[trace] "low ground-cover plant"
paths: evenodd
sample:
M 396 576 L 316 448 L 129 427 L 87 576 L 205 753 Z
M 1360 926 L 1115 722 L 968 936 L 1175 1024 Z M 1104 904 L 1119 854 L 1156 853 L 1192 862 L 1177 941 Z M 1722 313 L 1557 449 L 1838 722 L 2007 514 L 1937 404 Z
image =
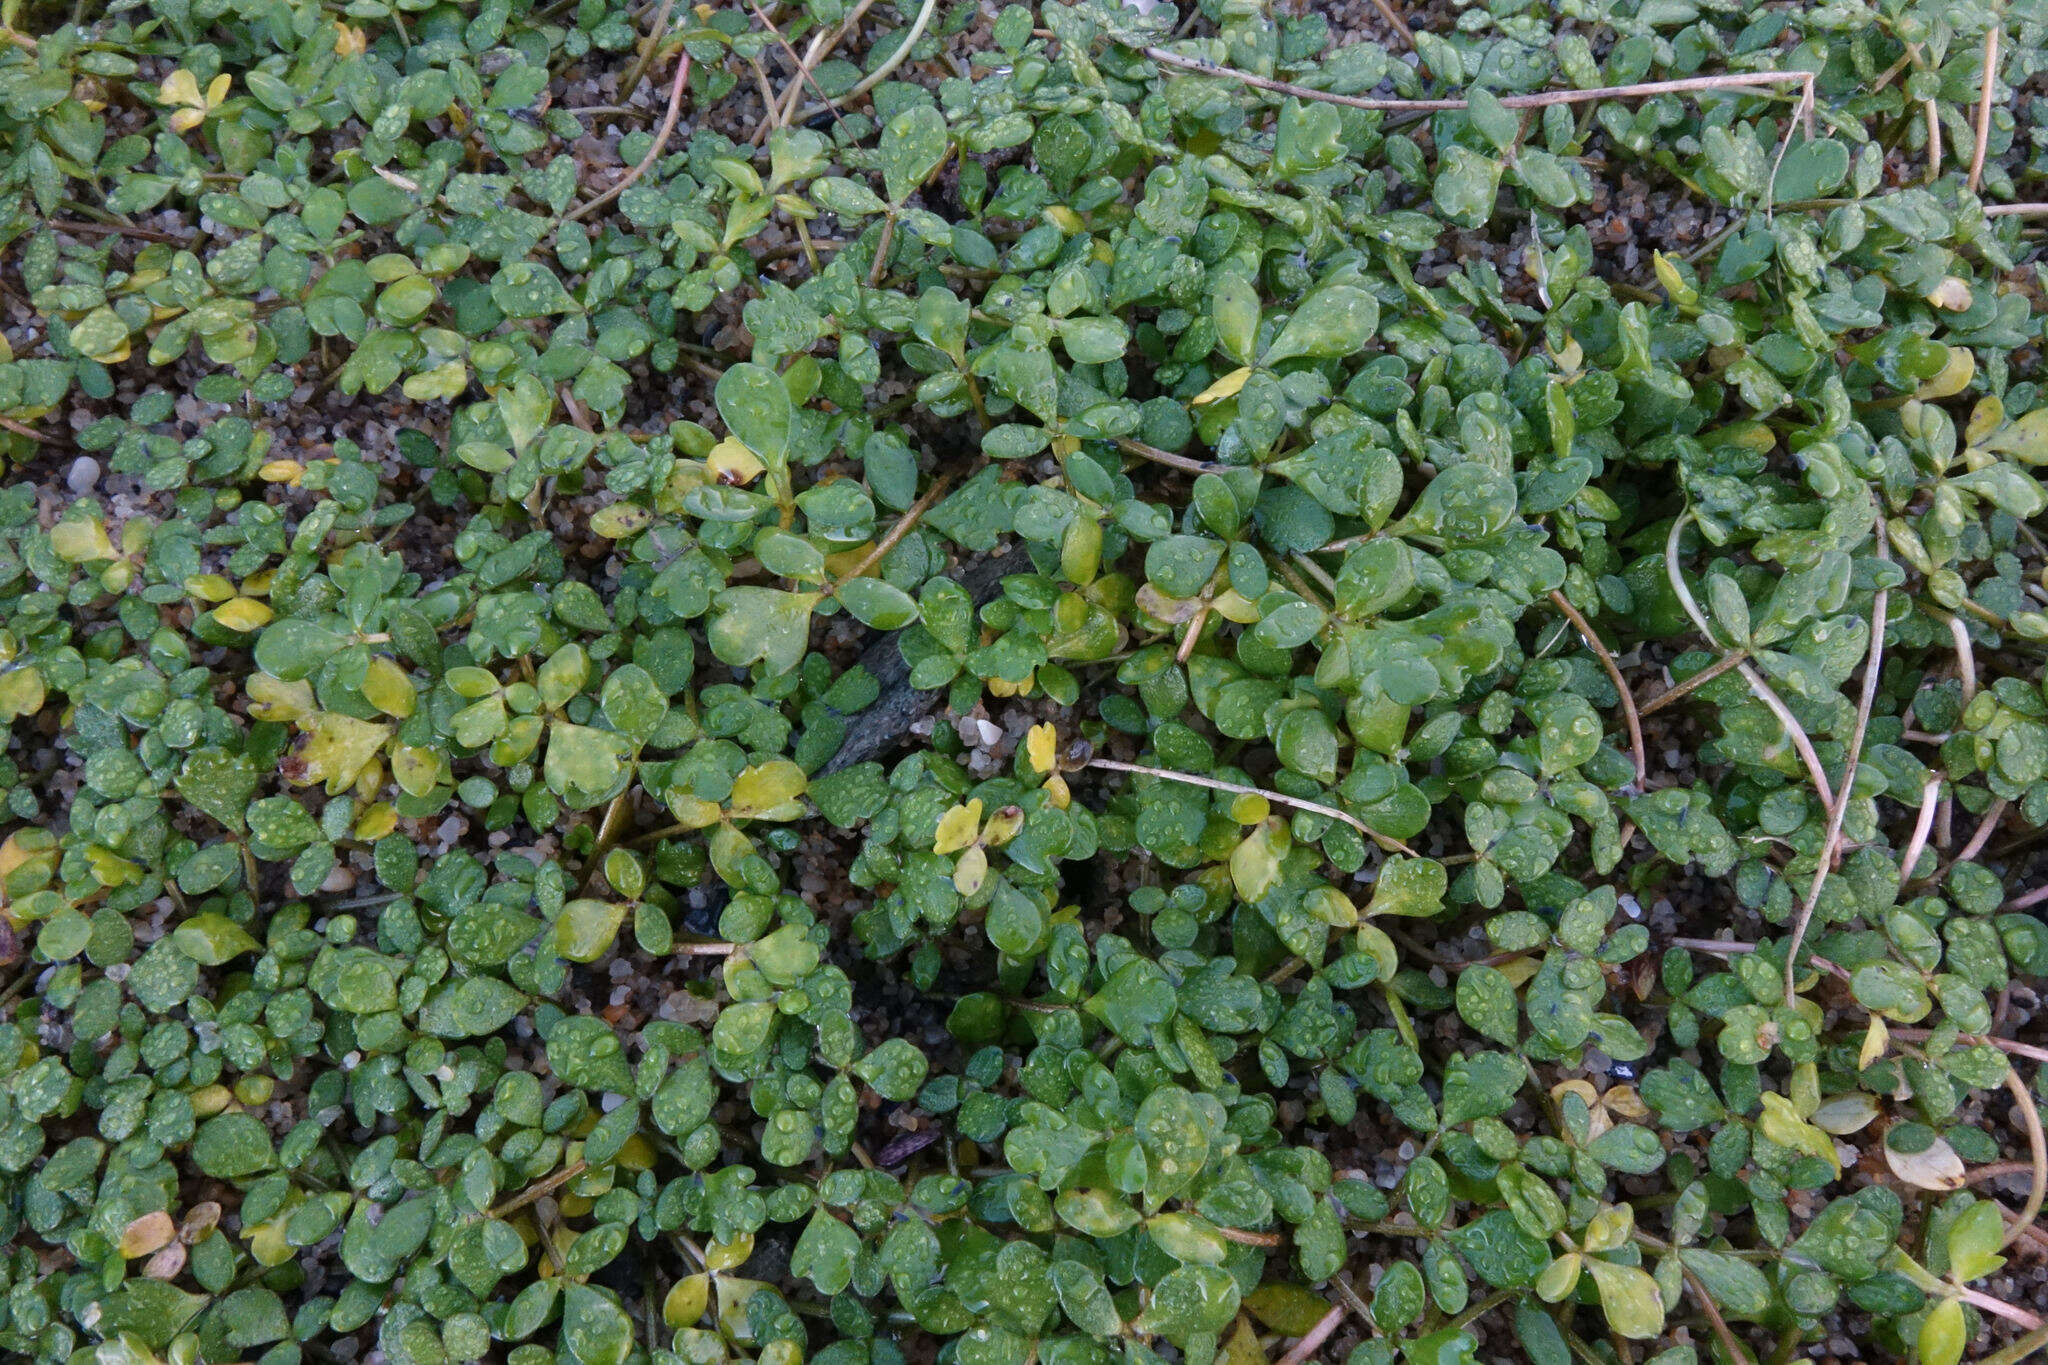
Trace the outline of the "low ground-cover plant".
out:
M 1093 1362 L 1780 1362 L 1847 1339 L 1864 1357 L 2015 1362 L 2041 1346 L 2045 925 L 2033 856 L 2048 813 L 2048 502 L 2037 258 L 2039 6 L 1484 4 L 1342 25 L 1318 7 L 563 1 L 29 0 L 0 8 L 0 298 L 0 720 L 0 958 L 0 1351 L 35 1362 L 560 1361 Z

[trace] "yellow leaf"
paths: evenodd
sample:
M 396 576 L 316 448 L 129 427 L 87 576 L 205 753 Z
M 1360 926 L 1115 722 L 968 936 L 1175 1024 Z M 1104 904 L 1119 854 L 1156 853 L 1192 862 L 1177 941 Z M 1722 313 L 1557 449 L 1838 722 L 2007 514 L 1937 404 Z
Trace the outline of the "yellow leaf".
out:
M 1260 1286 L 1244 1298 L 1244 1305 L 1264 1327 L 1287 1336 L 1298 1337 L 1305 1335 L 1328 1314 L 1331 1305 L 1324 1298 L 1301 1286 L 1282 1282 L 1271 1282 Z
M 980 843 L 990 847 L 1000 847 L 1021 832 L 1023 821 L 1023 812 L 1018 806 L 1006 805 L 992 815 L 981 832 Z
M 652 521 L 653 513 L 646 508 L 633 503 L 617 502 L 603 507 L 591 516 L 589 523 L 590 529 L 597 534 L 608 539 L 621 539 L 642 530 Z
M 1222 1365 L 1267 1365 L 1268 1356 L 1248 1322 L 1241 1315 L 1236 1321 L 1234 1329 L 1219 1353 L 1218 1358 Z
M 299 483 L 305 472 L 305 467 L 300 461 L 289 459 L 279 459 L 266 462 L 257 471 L 258 477 L 265 482 L 280 483 L 295 486 Z
M 1192 400 L 1192 405 L 1201 406 L 1232 397 L 1241 391 L 1253 372 L 1252 367 L 1242 367 L 1216 380 Z
M 718 824 L 723 817 L 723 812 L 717 803 L 678 793 L 669 797 L 668 805 L 678 824 L 687 829 L 702 829 Z
M 1765 1137 L 1781 1146 L 1818 1157 L 1830 1164 L 1839 1175 L 1841 1167 L 1832 1139 L 1819 1128 L 1802 1118 L 1790 1100 L 1776 1093 L 1766 1093 L 1761 1096 L 1763 1111 L 1759 1126 Z
M 439 779 L 442 763 L 439 751 L 423 746 L 398 745 L 391 754 L 392 773 L 400 788 L 410 795 L 420 797 L 432 791 Z
M 115 558 L 114 548 L 103 523 L 89 518 L 72 518 L 58 523 L 49 533 L 51 548 L 60 560 L 73 564 Z
M 1971 446 L 1978 445 L 2004 421 L 2004 409 L 2002 401 L 1997 395 L 1988 395 L 1977 403 L 1973 409 L 1964 433 L 1964 443 Z
M 417 699 L 414 684 L 404 670 L 392 659 L 379 655 L 371 659 L 361 688 L 364 698 L 386 714 L 402 719 L 410 716 L 414 711 Z
M 215 620 L 230 630 L 245 632 L 256 630 L 269 622 L 273 616 L 273 612 L 266 604 L 247 597 L 236 597 L 216 608 L 213 613 Z
M 956 890 L 964 897 L 971 897 L 980 889 L 986 878 L 989 866 L 988 854 L 980 844 L 974 844 L 964 850 L 956 863 L 952 880 Z
M 200 574 L 186 580 L 185 586 L 187 593 L 205 602 L 216 604 L 226 601 L 237 595 L 233 585 L 226 577 L 216 574 Z
M 396 828 L 398 818 L 394 807 L 388 802 L 377 802 L 364 810 L 354 826 L 353 833 L 356 839 L 366 842 L 373 842 L 393 832 Z
M 33 666 L 14 668 L 0 673 L 0 722 L 7 722 L 41 710 L 47 695 L 44 681 L 39 669 Z
M 1984 450 L 1995 453 L 2008 453 L 2026 464 L 2048 463 L 2048 408 L 2041 408 L 2027 413 L 1976 443 Z
M 164 103 L 179 106 L 203 106 L 204 100 L 200 93 L 195 74 L 185 68 L 178 68 L 171 73 L 160 83 L 159 98 Z
M 706 465 L 720 484 L 746 486 L 765 472 L 765 465 L 750 447 L 735 438 L 729 436 L 713 447 L 706 458 Z
M 1071 794 L 1068 784 L 1060 774 L 1055 773 L 1047 778 L 1042 788 L 1048 800 L 1055 808 L 1063 810 L 1069 808 L 1071 801 Z
M 734 1269 L 745 1263 L 752 1255 L 755 1243 L 753 1233 L 741 1232 L 731 1241 L 709 1243 L 705 1249 L 705 1261 L 708 1271 L 719 1272 Z
M 129 1223 L 120 1236 L 118 1250 L 121 1256 L 131 1259 L 151 1254 L 169 1244 L 176 1233 L 176 1226 L 168 1212 L 159 1210 L 141 1216 Z
M 249 676 L 244 685 L 244 690 L 250 701 L 250 714 L 259 721 L 294 721 L 313 712 L 316 704 L 312 686 L 303 680 L 287 682 L 264 673 L 256 673 Z
M 703 1316 L 709 1301 L 709 1276 L 697 1273 L 679 1280 L 666 1297 L 662 1308 L 663 1322 L 674 1331 L 695 1326 Z
M 171 115 L 167 123 L 173 132 L 184 133 L 203 124 L 206 114 L 204 108 L 184 108 Z
M 938 824 L 933 846 L 933 853 L 942 855 L 957 852 L 971 844 L 979 831 L 983 804 L 977 797 L 962 805 L 956 805 L 947 811 Z
M 205 96 L 205 103 L 209 109 L 218 107 L 226 98 L 231 85 L 231 76 L 224 72 L 215 77 L 208 87 Z
M 1063 233 L 1067 235 L 1076 235 L 1085 230 L 1085 223 L 1077 213 L 1065 206 L 1055 205 L 1044 209 L 1045 217 Z
M 1858 1059 L 1859 1070 L 1867 1068 L 1884 1056 L 1888 1045 L 1888 1028 L 1881 1017 L 1872 1015 Z
M 726 806 L 727 814 L 733 818 L 784 820 L 801 818 L 804 809 L 797 800 L 807 789 L 808 777 L 799 765 L 789 759 L 778 759 L 745 768 L 735 780 L 731 796 Z
M 1034 772 L 1040 774 L 1051 774 L 1056 765 L 1057 729 L 1050 723 L 1040 723 L 1031 727 L 1026 736 L 1026 757 Z
M 298 753 L 300 767 L 295 779 L 301 786 L 325 781 L 330 795 L 337 795 L 355 781 L 357 775 L 376 754 L 391 733 L 390 725 L 364 721 L 341 713 L 323 712 L 313 717 L 308 736 Z
M 1965 390 L 1974 378 L 1976 369 L 1973 353 L 1966 347 L 1949 347 L 1944 368 L 1917 388 L 1915 397 L 1922 400 L 1947 398 Z

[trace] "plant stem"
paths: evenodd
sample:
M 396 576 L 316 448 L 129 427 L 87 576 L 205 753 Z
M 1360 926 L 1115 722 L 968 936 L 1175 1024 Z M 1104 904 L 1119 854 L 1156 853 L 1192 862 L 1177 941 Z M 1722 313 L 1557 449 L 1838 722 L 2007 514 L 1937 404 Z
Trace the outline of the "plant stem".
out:
M 1641 706 L 1638 714 L 1646 716 L 1680 699 L 1694 690 L 1726 672 L 1739 667 L 1747 658 L 1746 651 L 1737 649 L 1731 651 L 1689 678 L 1668 688 Z
M 1966 181 L 1967 188 L 1974 194 L 1979 189 L 1986 157 L 1998 70 L 2003 18 L 1994 11 L 1993 20 L 1985 35 L 1980 94 L 1975 123 L 1975 146 Z
M 1349 813 L 1335 807 L 1255 787 L 1167 769 L 1095 757 L 1088 760 L 1088 766 L 1136 774 L 1238 794 L 1260 796 L 1275 804 L 1290 806 L 1340 821 L 1370 838 L 1383 848 L 1415 856 L 1415 851 L 1404 843 L 1382 834 Z
M 1629 733 L 1636 774 L 1636 784 L 1639 791 L 1647 785 L 1647 758 L 1640 717 L 1632 694 L 1613 656 L 1588 621 L 1570 602 L 1561 591 L 1553 590 L 1549 595 L 1552 602 L 1570 621 L 1588 647 L 1595 653 L 1619 695 Z
M 951 484 L 951 474 L 940 474 L 929 487 L 899 518 L 882 540 L 875 545 L 853 569 L 833 583 L 828 590 L 828 595 L 836 595 L 847 583 L 864 576 L 880 562 L 913 528 Z
M 1170 452 L 1132 439 L 1118 438 L 1115 443 L 1120 450 L 1155 463 L 1192 473 L 1221 473 L 1229 471 L 1233 466 L 1198 460 Z
M 1796 993 L 1798 955 L 1842 838 L 1842 828 L 1878 686 L 1887 616 L 1888 589 L 1877 588 L 1872 608 L 1871 635 L 1859 702 L 1838 791 L 1829 809 L 1825 836 L 1811 884 L 1794 922 L 1787 951 L 1784 976 L 1785 1000 L 1789 1006 Z M 1889 562 L 1890 556 L 1885 522 L 1880 510 L 1873 523 L 1879 560 Z
M 2032 1182 L 2028 1199 L 2018 1215 L 2018 1219 L 2007 1232 L 2002 1245 L 2009 1247 L 2032 1227 L 2048 1197 L 2048 1138 L 2044 1138 L 2043 1127 L 2037 1106 L 2029 1089 L 2020 1078 L 2016 1068 L 2010 1068 L 2004 1081 L 2014 1098 L 2030 1142 Z
M 1498 103 L 1507 108 L 1534 108 L 1617 99 L 1647 98 L 1665 94 L 1721 89 L 1735 90 L 1788 84 L 1811 85 L 1814 73 L 1799 70 L 1698 76 L 1675 80 L 1585 89 L 1560 90 L 1500 96 Z M 1358 97 L 1335 94 L 1180 55 L 1155 46 L 1141 48 L 1144 55 L 1161 64 L 1208 76 L 1227 79 L 1270 92 L 1372 111 L 1393 112 L 1462 110 L 1470 106 L 1467 100 L 1453 98 L 1413 100 Z
M 618 181 L 594 199 L 567 213 L 562 222 L 577 221 L 615 199 L 645 174 L 660 157 L 677 123 L 683 93 L 691 66 L 691 57 L 685 49 L 679 59 L 665 116 L 646 155 Z
M 1303 1336 L 1279 1360 L 1275 1365 L 1301 1365 L 1311 1358 L 1342 1322 L 1346 1311 L 1342 1306 L 1334 1307 Z

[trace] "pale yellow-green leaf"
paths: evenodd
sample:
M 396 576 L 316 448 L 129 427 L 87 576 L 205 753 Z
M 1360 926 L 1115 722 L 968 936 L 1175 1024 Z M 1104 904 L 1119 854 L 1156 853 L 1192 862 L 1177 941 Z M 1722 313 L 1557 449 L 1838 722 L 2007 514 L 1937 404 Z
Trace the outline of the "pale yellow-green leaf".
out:
M 1852 1092 L 1828 1098 L 1812 1113 L 1811 1122 L 1823 1132 L 1832 1135 L 1848 1135 L 1859 1131 L 1875 1119 L 1881 1110 L 1874 1097 L 1862 1092 Z
M 1559 1302 L 1572 1292 L 1578 1282 L 1585 1259 L 1579 1252 L 1568 1252 L 1554 1259 L 1539 1276 L 1535 1285 L 1536 1294 L 1546 1302 Z
M 1051 723 L 1040 723 L 1031 727 L 1026 736 L 1026 758 L 1035 773 L 1047 774 L 1052 772 L 1056 764 L 1057 730 Z
M 702 1273 L 683 1277 L 674 1286 L 664 1300 L 662 1311 L 663 1321 L 670 1329 L 679 1330 L 693 1326 L 701 1319 L 708 1305 L 710 1285 L 708 1276 Z
M 956 863 L 952 879 L 955 889 L 963 896 L 971 897 L 978 892 L 985 881 L 989 866 L 988 854 L 980 844 L 973 844 L 963 851 Z
M 1655 1338 L 1663 1329 L 1665 1317 L 1661 1291 L 1656 1281 L 1645 1270 L 1595 1258 L 1588 1258 L 1586 1264 L 1598 1288 L 1603 1311 L 1611 1328 L 1621 1336 L 1637 1340 Z
M 1232 397 L 1241 391 L 1253 372 L 1253 367 L 1246 366 L 1233 371 L 1216 380 L 1190 401 L 1193 406 L 1203 406 Z
M 1244 1305 L 1263 1326 L 1287 1336 L 1299 1337 L 1313 1329 L 1330 1310 L 1330 1304 L 1325 1298 L 1302 1286 L 1283 1282 L 1265 1283 L 1244 1298 Z
M 933 852 L 941 855 L 955 853 L 973 843 L 979 832 L 983 803 L 978 797 L 964 804 L 952 806 L 940 819 L 934 839 Z
M 330 794 L 337 794 L 352 784 L 390 736 L 391 726 L 332 712 L 321 712 L 310 720 L 307 737 L 299 752 L 301 767 L 295 778 L 302 786 L 325 781 Z
M 249 597 L 235 597 L 215 608 L 213 614 L 216 621 L 231 630 L 239 632 L 253 631 L 268 623 L 274 614 L 267 604 Z
M 1946 1139 L 1937 1137 L 1926 1149 L 1915 1153 L 1902 1153 L 1887 1144 L 1884 1149 L 1887 1164 L 1898 1178 L 1921 1189 L 1944 1192 L 1960 1189 L 1966 1182 L 1965 1168 L 1961 1159 Z
M 807 789 L 808 779 L 803 769 L 790 759 L 777 759 L 745 768 L 735 780 L 726 811 L 733 818 L 751 818 L 783 821 L 800 818 L 805 812 L 799 799 Z
M 402 719 L 411 715 L 415 709 L 417 698 L 416 690 L 410 677 L 393 659 L 379 655 L 370 660 L 361 688 L 364 698 L 386 714 Z
M 589 899 L 576 899 L 565 905 L 554 923 L 552 942 L 555 953 L 566 960 L 581 963 L 594 962 L 610 950 L 616 938 L 626 910 L 625 904 Z
M 74 517 L 57 523 L 49 532 L 51 548 L 61 561 L 74 564 L 110 559 L 115 556 L 115 550 L 103 524 L 90 518 Z
M 1961 1303 L 1954 1299 L 1945 1299 L 1934 1307 L 1923 1321 L 1916 1343 L 1920 1365 L 1957 1365 L 1968 1342 L 1967 1324 Z

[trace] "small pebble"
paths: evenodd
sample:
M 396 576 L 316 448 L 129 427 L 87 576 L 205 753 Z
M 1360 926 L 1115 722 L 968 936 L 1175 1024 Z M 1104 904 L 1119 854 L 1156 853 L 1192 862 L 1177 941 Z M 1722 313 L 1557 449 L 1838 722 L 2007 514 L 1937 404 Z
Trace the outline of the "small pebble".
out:
M 66 478 L 66 484 L 72 495 L 83 496 L 89 494 L 97 487 L 101 474 L 101 468 L 98 462 L 90 456 L 80 456 L 71 463 Z

